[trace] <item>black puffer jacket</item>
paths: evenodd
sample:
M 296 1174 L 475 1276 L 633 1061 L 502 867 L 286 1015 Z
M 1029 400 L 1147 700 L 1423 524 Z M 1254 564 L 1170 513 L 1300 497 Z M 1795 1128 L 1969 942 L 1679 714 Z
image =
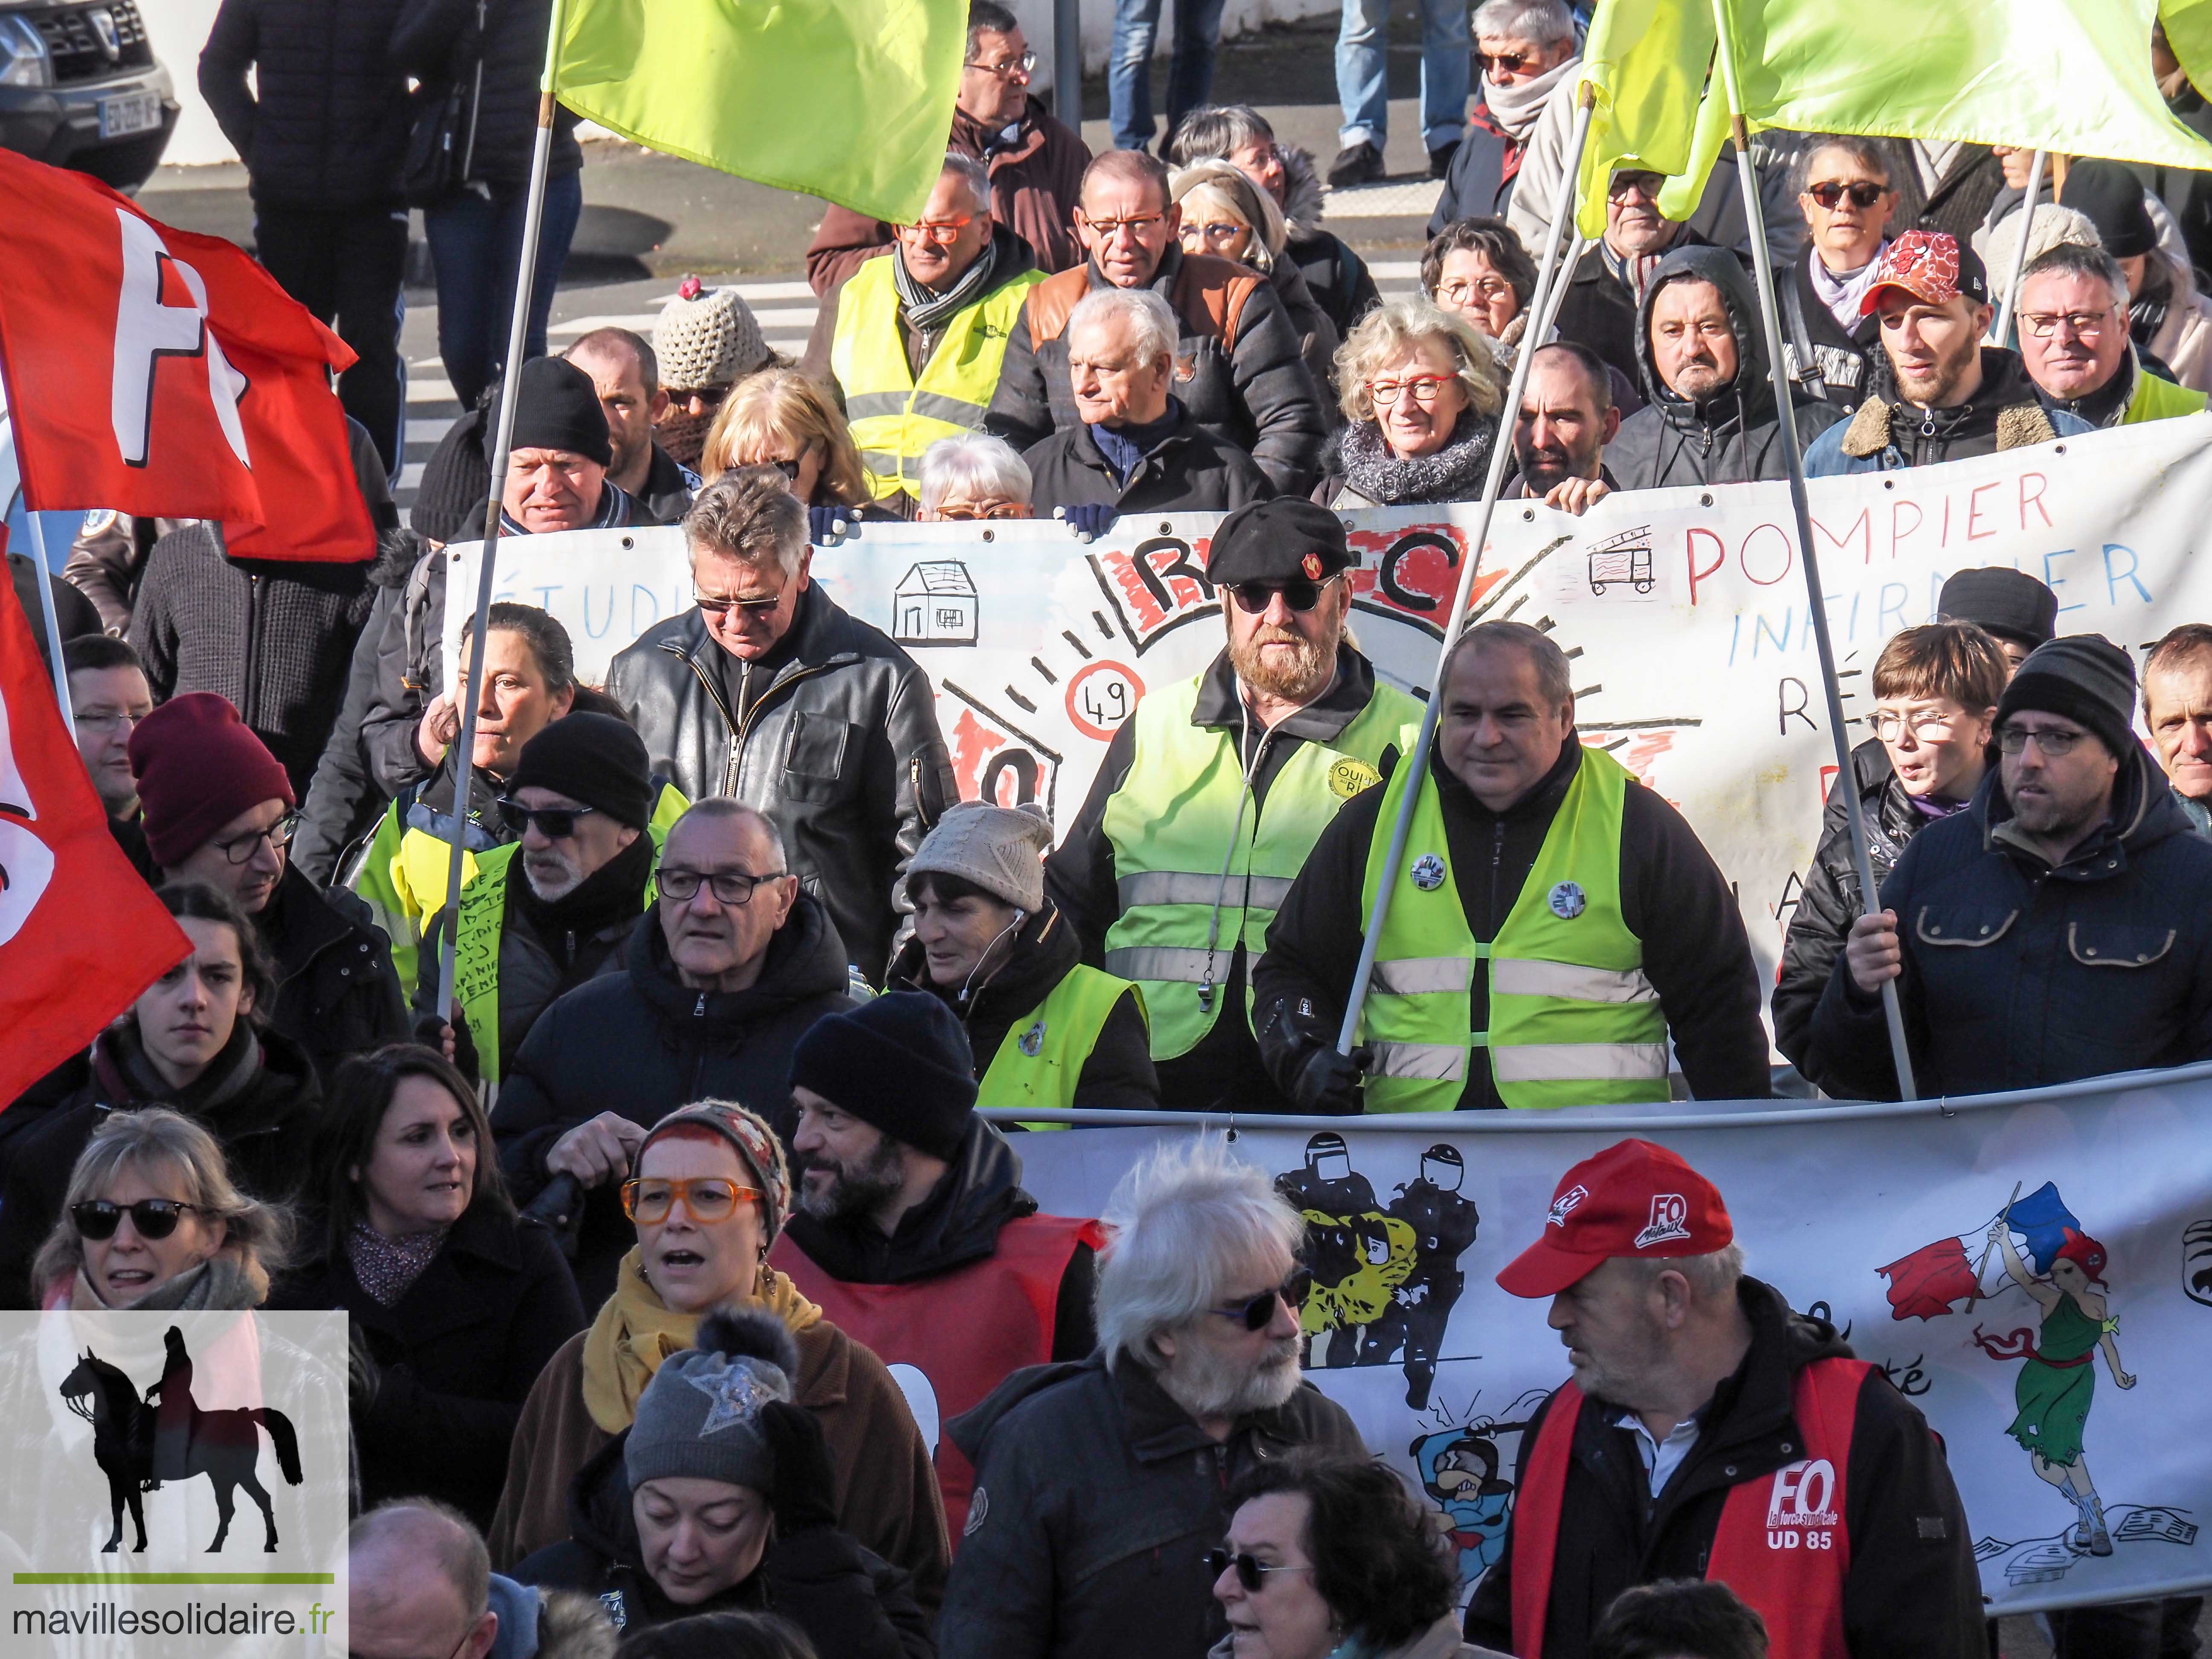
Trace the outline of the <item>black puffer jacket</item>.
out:
M 1298 266 L 1314 301 L 1334 324 L 1340 340 L 1347 337 L 1362 317 L 1382 302 L 1372 273 L 1360 255 L 1322 225 L 1324 191 L 1310 152 L 1297 145 L 1280 145 L 1279 150 L 1285 173 L 1283 210 L 1287 232 L 1285 255 Z
M 1790 1463 L 1803 1439 L 1792 1412 L 1793 1376 L 1813 1360 L 1853 1357 L 1828 1322 L 1794 1314 L 1774 1287 L 1745 1278 L 1738 1297 L 1753 1329 L 1750 1351 L 1701 1413 L 1698 1439 L 1656 1501 L 1632 1431 L 1616 1426 L 1624 1413 L 1590 1400 L 1577 1417 L 1558 1532 L 1541 1659 L 1584 1659 L 1596 1621 L 1621 1590 L 1663 1578 L 1702 1578 L 1729 1491 L 1759 1482 Z M 1940 1442 L 1921 1414 L 1876 1369 L 1861 1382 L 1853 1423 L 1844 1517 L 1849 1547 L 1841 1608 L 1847 1650 L 1884 1659 L 1979 1659 L 1987 1650 L 1972 1537 Z M 1503 1553 L 1478 1585 L 1464 1621 L 1468 1641 L 1512 1651 L 1511 1607 L 1516 1527 L 1509 1526 Z M 1521 1437 L 1517 1486 L 1553 1400 L 1547 1400 Z
M 226 137 L 246 162 L 253 200 L 259 205 L 323 210 L 398 207 L 400 167 L 407 140 L 410 108 L 405 76 L 393 62 L 388 46 L 404 0 L 223 0 L 199 59 L 198 86 Z
M 426 99 L 458 80 L 468 78 L 480 54 L 483 70 L 482 91 L 476 112 L 474 161 L 468 178 L 501 192 L 524 189 L 529 179 L 552 0 L 484 0 L 488 9 L 480 48 L 476 22 L 479 0 L 404 0 L 389 42 L 392 60 L 401 71 L 423 82 Z M 581 170 L 582 154 L 574 133 L 580 118 L 566 108 L 557 108 L 548 176 L 563 177 Z
M 979 1079 L 1020 1024 L 1024 1025 L 1046 997 L 1081 962 L 1081 945 L 1073 928 L 1048 897 L 1013 935 L 1003 961 L 970 988 L 939 987 L 930 980 L 922 945 L 910 939 L 894 961 L 886 981 L 886 989 L 919 989 L 938 996 L 963 1019 Z M 1158 1109 L 1158 1082 L 1149 1049 L 1148 1029 L 1133 985 L 1116 1001 L 1081 1070 L 1073 1104 L 1079 1109 Z M 979 1105 L 1001 1103 L 984 1098 Z
M 1929 826 L 1914 838 L 1881 891 L 1882 905 L 1898 915 L 1904 962 L 1898 987 L 1918 1091 L 1924 1097 L 2020 1089 L 2212 1058 L 2212 842 L 2197 837 L 2148 751 L 2131 743 L 2115 783 L 2112 817 L 2057 868 L 2008 837 L 2013 816 L 1998 769 L 1986 775 L 1970 811 Z M 1895 1099 L 1898 1092 L 1880 998 L 1862 994 L 1840 957 L 1813 1017 L 1808 1054 L 1814 1075 L 1835 1076 L 1843 1090 L 1872 1099 Z
M 684 988 L 669 957 L 657 905 L 629 936 L 626 972 L 602 975 L 566 994 L 539 1019 L 506 1069 L 492 1120 L 503 1170 L 518 1202 L 526 1204 L 548 1184 L 544 1155 L 562 1135 L 605 1110 L 647 1126 L 678 1107 L 702 1099 L 735 1100 L 764 1116 L 787 1141 L 793 1122 L 787 1084 L 791 1054 L 799 1036 L 822 1015 L 851 1007 L 845 952 L 823 905 L 802 891 L 785 924 L 770 939 L 759 981 L 747 991 L 714 994 Z M 587 1305 L 596 1307 L 612 1289 L 616 1264 L 636 1240 L 611 1184 L 593 1194 L 584 1212 L 576 1278 Z
M 1771 1007 L 1776 1048 L 1809 1079 L 1832 1096 L 1846 1093 L 1839 1080 L 1816 1076 L 1808 1070 L 1809 1026 L 1852 923 L 1861 913 L 1860 890 L 1846 806 L 1838 790 L 1832 793 L 1829 814 L 1823 833 L 1802 886 L 1786 935 Z M 1909 842 L 1931 819 L 1917 811 L 1894 771 L 1884 769 L 1875 781 L 1859 785 L 1873 873 L 1878 891 Z
M 908 1576 L 834 1526 L 816 1523 L 775 1535 L 750 1577 L 703 1602 L 678 1604 L 667 1599 L 645 1568 L 624 1462 L 627 1430 L 595 1453 L 574 1479 L 568 1501 L 571 1538 L 532 1553 L 512 1574 L 521 1583 L 575 1591 L 598 1599 L 624 1638 L 677 1619 L 733 1610 L 773 1613 L 797 1624 L 819 1654 L 842 1659 L 936 1659 L 929 1621 L 915 1601 Z
M 1176 388 L 1194 419 L 1224 444 L 1248 453 L 1279 491 L 1305 492 L 1315 482 L 1328 426 L 1322 392 L 1303 361 L 1301 339 L 1273 286 L 1262 276 L 1243 301 L 1231 337 L 1225 343 L 1200 297 L 1256 274 L 1211 256 L 1188 256 L 1170 246 L 1149 285 L 1179 316 L 1178 362 L 1189 363 L 1192 374 Z M 1034 288 L 1012 331 L 986 422 L 987 429 L 1024 450 L 1080 423 L 1070 380 L 1064 318 L 1087 292 L 1109 286 L 1095 264 L 1085 263 L 1080 273 L 1061 272 Z
M 290 851 L 290 860 L 320 886 L 337 879 L 349 849 L 374 832 L 390 796 L 372 776 L 362 728 L 376 691 L 379 641 L 397 606 L 414 556 L 419 556 L 419 541 L 396 530 L 380 538 L 380 556 L 368 573 L 373 595 L 370 611 L 351 653 L 340 708 L 302 803 L 302 819 Z
M 886 1235 L 867 1217 L 822 1218 L 796 1209 L 785 1229 L 794 1245 L 829 1277 L 847 1284 L 908 1284 L 939 1276 L 994 1254 L 1001 1228 L 1038 1212 L 1038 1202 L 1021 1187 L 1021 1158 L 998 1128 L 981 1118 L 970 1118 L 959 1154 L 925 1200 L 902 1214 L 893 1234 Z M 1054 1360 L 1080 1360 L 1095 1346 L 1095 1254 L 1088 1244 L 1078 1244 L 1064 1273 L 1057 1301 L 1052 1350 Z
M 1773 396 L 1763 323 L 1753 283 L 1733 252 L 1716 247 L 1679 247 L 1663 258 L 1648 284 L 1638 313 L 1634 344 L 1646 407 L 1625 420 L 1614 439 L 1605 446 L 1604 461 L 1624 490 L 1752 482 L 1788 477 L 1785 450 Z M 1677 395 L 1661 377 L 1650 344 L 1654 301 L 1671 283 L 1699 281 L 1716 287 L 1729 311 L 1739 363 L 1734 379 L 1711 396 L 1693 402 Z M 1840 419 L 1840 411 L 1826 403 L 1806 402 L 1796 410 L 1801 446 Z
M 429 1264 L 397 1302 L 388 1307 L 362 1286 L 344 1246 L 324 1247 L 271 1291 L 270 1310 L 341 1309 L 349 1314 L 354 1336 L 379 1370 L 355 1405 L 352 1421 L 365 1510 L 386 1498 L 423 1494 L 453 1504 L 481 1528 L 488 1527 L 504 1481 L 509 1447 L 524 1399 L 549 1358 L 586 1322 L 571 1273 L 550 1234 L 481 1198 L 456 1222 Z
M 368 560 L 341 563 L 236 559 L 224 552 L 219 526 L 198 522 L 166 535 L 153 547 L 137 596 L 128 639 L 144 661 L 156 703 L 186 691 L 213 691 L 227 698 L 285 769 L 296 794 L 304 795 L 341 710 L 355 646 L 374 604 Z
M 937 1629 L 943 1659 L 1127 1659 L 1127 1656 L 1203 1655 L 1227 1628 L 1201 1559 L 1227 1529 L 1226 1490 L 1256 1463 L 1302 1446 L 1364 1458 L 1367 1454 L 1349 1415 L 1307 1382 L 1280 1407 L 1239 1417 L 1225 1443 L 1218 1443 L 1161 1389 L 1152 1371 L 1124 1356 L 1111 1370 L 1103 1353 L 1080 1362 L 1028 1368 L 1013 1374 L 980 1406 L 945 1426 L 977 1471 L 975 1494 Z
M 320 1094 L 313 1069 L 298 1046 L 276 1031 L 253 1032 L 243 1020 L 199 1080 L 181 1090 L 170 1088 L 154 1071 L 139 1042 L 135 1024 L 126 1020 L 94 1040 L 85 1080 L 12 1146 L 4 1188 L 0 1189 L 0 1295 L 8 1307 L 34 1307 L 29 1273 L 33 1259 L 59 1218 L 76 1159 L 108 1114 L 160 1104 L 179 1112 L 206 1127 L 222 1148 L 232 1179 L 248 1194 L 268 1200 L 289 1200 L 307 1179 Z
M 690 800 L 733 795 L 776 823 L 793 872 L 827 908 L 850 960 L 874 983 L 887 968 L 903 905 L 897 886 L 922 837 L 958 793 L 936 716 L 933 687 L 921 669 L 881 631 L 844 611 L 816 584 L 800 598 L 788 634 L 758 663 L 742 663 L 714 643 L 696 608 L 654 625 L 612 659 L 606 689 L 641 733 L 654 768 Z
M 386 940 L 362 901 L 345 889 L 322 890 L 289 864 L 268 903 L 256 920 L 261 940 L 276 963 L 279 989 L 267 1024 L 300 1045 L 326 1082 L 344 1059 L 407 1037 L 405 1011 Z

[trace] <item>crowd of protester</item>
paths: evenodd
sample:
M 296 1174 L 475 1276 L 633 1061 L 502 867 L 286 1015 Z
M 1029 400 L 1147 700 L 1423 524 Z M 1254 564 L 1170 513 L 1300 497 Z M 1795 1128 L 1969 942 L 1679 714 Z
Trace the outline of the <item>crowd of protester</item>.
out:
M 1792 1416 L 1841 1399 L 1858 1449 L 1832 1630 L 1773 1650 L 1959 1659 L 1985 1648 L 1970 1537 L 1940 1450 L 1911 1404 L 1743 1267 L 1719 1194 L 1662 1150 L 1626 1141 L 1562 1179 L 1605 1193 L 1500 1275 L 1512 1294 L 1552 1299 L 1576 1372 L 1526 1437 L 1515 1530 L 1467 1609 L 1422 1508 L 1300 1369 L 1304 1221 L 1255 1169 L 1207 1146 L 1147 1159 L 1097 1220 L 1041 1214 L 1001 1109 L 1340 1113 L 1899 1094 L 1883 1023 L 1893 985 L 1921 1091 L 1969 1094 L 2212 1058 L 2212 625 L 2177 627 L 2142 661 L 2096 635 L 2060 635 L 2051 590 L 2014 569 L 1964 569 L 1873 664 L 1869 735 L 1837 783 L 1769 993 L 1729 881 L 1679 813 L 1577 733 L 1567 656 L 1539 629 L 1501 619 L 1468 629 L 1445 665 L 1407 888 L 1457 900 L 1390 909 L 1358 1048 L 1336 1041 L 1423 714 L 1352 640 L 1343 510 L 1515 498 L 1580 514 L 1613 492 L 1820 476 L 1916 467 L 2202 410 L 2212 388 L 2212 187 L 2060 156 L 2030 218 L 2025 151 L 1776 132 L 1753 153 L 1779 295 L 1789 414 L 1777 401 L 1736 171 L 1720 167 L 1687 221 L 1662 216 L 1656 174 L 1614 173 L 1604 224 L 1534 313 L 1581 44 L 1565 0 L 1423 0 L 1421 125 L 1440 198 L 1414 296 L 1383 302 L 1362 258 L 1323 225 L 1319 170 L 1253 109 L 1207 101 L 1220 5 L 1178 0 L 1162 139 L 1148 85 L 1161 0 L 1118 0 L 1109 149 L 1097 156 L 1028 89 L 1036 57 L 1011 11 L 973 0 L 956 114 L 938 183 L 910 225 L 828 209 L 805 256 L 819 318 L 801 361 L 778 359 L 738 292 L 687 281 L 651 335 L 602 326 L 544 356 L 550 293 L 581 205 L 573 118 L 558 119 L 524 362 L 503 366 L 546 1 L 362 0 L 325 8 L 224 0 L 199 76 L 251 176 L 262 261 L 361 354 L 337 384 L 377 545 L 349 565 L 236 559 L 217 525 L 93 514 L 64 569 L 64 660 L 81 755 L 117 842 L 191 947 L 90 1046 L 0 1112 L 0 1297 L 18 1307 L 344 1309 L 355 1441 L 351 1650 L 363 1659 L 745 1656 L 982 1659 L 1154 1653 L 1191 1659 L 1756 1659 L 1768 1628 L 1706 1570 L 1729 1493 L 1790 1462 Z M 1041 808 L 960 801 L 928 678 L 812 579 L 869 522 L 1060 519 L 1075 538 L 1163 511 L 1223 512 L 1208 557 L 1224 633 L 1207 668 L 1142 698 L 1058 839 Z M 491 607 L 479 678 L 443 657 L 447 544 L 481 535 L 501 378 L 517 382 L 501 533 L 680 526 L 696 598 L 582 684 L 562 623 L 525 604 Z M 398 212 L 424 187 L 404 114 L 408 77 L 461 101 L 477 142 L 428 207 L 444 363 L 464 405 L 398 522 Z M 1382 176 L 1387 7 L 1345 0 L 1337 189 Z M 2194 1604 L 2140 1603 L 2057 1617 L 2063 1656 L 2174 1655 Z M 1690 1243 L 1656 1258 L 1606 1231 L 1660 1175 L 1697 1198 Z M 1610 848 L 1561 910 L 1566 823 Z M 927 1438 L 891 1368 L 943 1366 Z M 2154 52 L 2178 115 L 2212 126 L 2160 36 Z M 2023 240 L 2015 345 L 1986 337 Z M 1847 802 L 1857 795 L 1878 895 L 1862 893 Z

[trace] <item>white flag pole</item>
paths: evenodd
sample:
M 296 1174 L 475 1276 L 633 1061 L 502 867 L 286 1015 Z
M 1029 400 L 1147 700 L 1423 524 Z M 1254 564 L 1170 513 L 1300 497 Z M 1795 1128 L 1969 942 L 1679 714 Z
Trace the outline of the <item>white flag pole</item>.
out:
M 2009 279 L 1999 307 L 1989 343 L 2001 348 L 2008 346 L 2020 288 L 2029 258 L 2030 240 L 2047 152 L 2039 148 L 2033 152 L 2030 175 L 2021 210 L 2021 230 Z

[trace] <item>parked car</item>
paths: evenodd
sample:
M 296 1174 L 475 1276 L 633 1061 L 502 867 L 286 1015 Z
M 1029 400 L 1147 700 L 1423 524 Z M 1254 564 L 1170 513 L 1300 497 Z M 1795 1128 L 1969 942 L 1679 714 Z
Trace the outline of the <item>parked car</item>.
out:
M 99 0 L 99 4 L 0 0 L 0 145 L 40 161 L 86 173 L 120 190 L 136 191 L 156 169 L 180 114 L 170 75 L 157 61 L 137 0 Z

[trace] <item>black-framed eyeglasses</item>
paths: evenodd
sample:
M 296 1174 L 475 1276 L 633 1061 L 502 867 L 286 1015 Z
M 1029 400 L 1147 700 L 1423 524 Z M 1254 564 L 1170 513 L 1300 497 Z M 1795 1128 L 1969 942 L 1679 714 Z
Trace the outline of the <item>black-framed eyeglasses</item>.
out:
M 719 617 L 734 611 L 744 615 L 761 617 L 772 613 L 781 603 L 784 596 L 781 591 L 772 596 L 750 599 L 702 594 L 695 591 L 695 603 L 702 614 Z
M 664 896 L 679 903 L 692 901 L 703 884 L 710 890 L 717 902 L 726 906 L 742 906 L 748 903 L 756 889 L 763 884 L 781 879 L 788 872 L 776 872 L 757 875 L 739 871 L 704 872 L 664 866 L 657 875 L 658 891 Z
M 1997 744 L 2003 754 L 2014 756 L 2022 753 L 2031 738 L 2044 755 L 2053 759 L 2066 756 L 2092 734 L 2083 731 L 2027 730 L 2008 726 L 1998 733 Z
M 84 1200 L 70 1206 L 70 1214 L 73 1224 L 81 1237 L 97 1242 L 112 1238 L 125 1213 L 128 1213 L 140 1238 L 156 1242 L 173 1234 L 184 1212 L 201 1211 L 202 1206 L 179 1200 L 161 1199 L 144 1199 L 125 1206 L 106 1200 Z
M 294 811 L 287 812 L 267 829 L 247 833 L 228 841 L 213 842 L 232 865 L 245 865 L 255 855 L 264 840 L 273 851 L 283 852 L 295 833 L 301 820 L 301 813 Z
M 684 390 L 667 389 L 672 407 L 680 408 L 693 401 L 700 402 L 703 410 L 710 412 L 719 408 L 732 388 L 725 386 L 699 388 Z
M 1233 1565 L 1236 1570 L 1238 1583 L 1248 1594 L 1259 1594 L 1265 1586 L 1265 1575 L 1271 1573 L 1310 1571 L 1314 1570 L 1310 1564 L 1292 1565 L 1262 1564 L 1249 1552 L 1232 1553 L 1223 1547 L 1206 1552 L 1202 1559 L 1210 1577 L 1215 1579 Z
M 1624 170 L 1613 173 L 1608 185 L 1608 198 L 1620 200 L 1634 191 L 1656 204 L 1667 176 L 1655 171 Z
M 532 808 L 510 797 L 501 797 L 497 803 L 507 826 L 518 836 L 526 832 L 534 822 L 538 832 L 550 840 L 564 840 L 574 835 L 579 817 L 596 812 L 599 809 L 588 806 L 548 808 Z
M 1240 1321 L 1247 1330 L 1255 1333 L 1263 1330 L 1273 1321 L 1278 1303 L 1286 1303 L 1294 1313 L 1299 1310 L 1314 1285 L 1315 1276 L 1310 1269 L 1301 1263 L 1281 1285 L 1259 1293 L 1243 1304 L 1208 1310 L 1218 1316 Z
M 1824 210 L 1834 210 L 1846 196 L 1853 206 L 1863 210 L 1872 209 L 1890 193 L 1888 186 L 1862 181 L 1847 184 L 1831 180 L 1810 185 L 1807 192 Z
M 1262 615 L 1269 609 L 1273 599 L 1279 593 L 1289 611 L 1302 614 L 1314 610 L 1324 588 L 1338 578 L 1332 576 L 1321 582 L 1296 579 L 1279 582 L 1250 581 L 1231 584 L 1228 588 L 1239 609 L 1248 615 Z

